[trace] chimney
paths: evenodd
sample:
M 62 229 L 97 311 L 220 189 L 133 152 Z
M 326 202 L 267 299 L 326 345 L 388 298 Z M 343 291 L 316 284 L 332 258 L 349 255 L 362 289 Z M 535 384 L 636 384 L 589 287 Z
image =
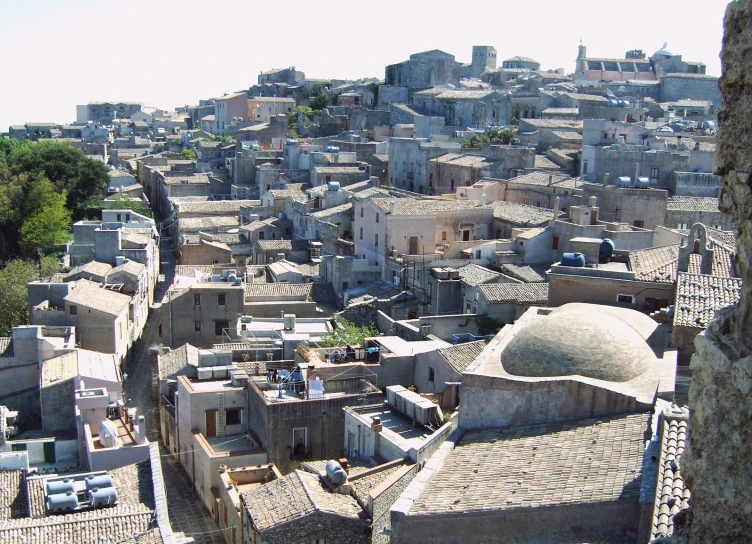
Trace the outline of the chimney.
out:
M 637 185 L 638 179 L 640 175 L 640 163 L 636 163 L 635 168 L 635 174 L 633 184 L 636 185 Z
M 548 178 L 548 186 L 551 186 L 553 182 L 553 175 L 549 175 Z
M 485 205 L 484 206 L 487 204 L 487 200 L 486 193 L 483 193 L 481 196 L 481 205 Z
M 591 208 L 595 208 L 597 205 L 597 199 L 595 196 L 591 196 L 590 198 L 589 196 L 589 205 Z
M 138 427 L 138 433 L 137 444 L 145 444 L 146 440 L 146 429 L 145 416 L 141 415 L 137 417 Z
M 603 181 L 603 185 L 606 186 L 609 184 L 610 178 L 610 173 L 605 173 L 604 176 Z
M 371 424 L 371 428 L 375 433 L 379 433 L 383 430 L 383 426 L 380 417 L 374 417 L 372 420 Z
M 389 203 L 389 214 L 392 214 L 392 216 L 395 212 L 395 201 L 393 198 Z
M 558 217 L 560 208 L 560 198 L 557 196 L 554 201 L 553 214 L 553 218 L 550 223 L 550 226 L 553 227 L 555 222 Z

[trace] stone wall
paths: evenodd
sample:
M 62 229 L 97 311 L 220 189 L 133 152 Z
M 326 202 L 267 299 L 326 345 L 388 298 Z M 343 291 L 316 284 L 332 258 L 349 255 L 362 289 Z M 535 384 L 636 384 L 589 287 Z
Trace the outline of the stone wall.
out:
M 673 172 L 670 183 L 671 196 L 683 196 L 706 197 L 718 198 L 721 183 L 721 178 L 715 174 L 698 172 Z
M 752 0 L 740 0 L 729 4 L 724 21 L 725 31 L 722 55 L 723 75 L 720 80 L 723 102 L 720 110 L 716 174 L 723 176 L 720 209 L 739 220 L 736 263 L 743 285 L 738 305 L 717 312 L 707 331 L 698 336 L 695 342 L 697 350 L 691 364 L 693 379 L 689 392 L 690 414 L 689 446 L 683 457 L 682 473 L 691 493 L 692 514 L 674 521 L 690 543 L 747 541 L 752 533 L 752 481 L 748 468 L 752 459 L 752 427 L 749 423 L 749 415 L 752 411 L 752 243 L 752 222 L 749 217 L 752 206 L 752 134 L 749 123 L 752 113 L 752 47 Z
M 367 519 L 355 519 L 328 512 L 316 511 L 302 518 L 295 519 L 293 523 L 281 523 L 263 533 L 254 541 L 258 544 L 288 544 L 292 542 L 313 542 L 324 541 L 328 544 L 367 544 L 369 540 L 369 523 Z
M 390 537 L 388 534 L 381 534 L 382 531 L 391 529 L 390 509 L 392 505 L 399 497 L 418 472 L 420 468 L 418 464 L 414 464 L 397 478 L 393 480 L 389 481 L 390 486 L 373 498 L 372 521 L 373 531 L 371 537 L 371 544 L 390 544 Z
M 702 100 L 711 101 L 716 109 L 721 101 L 721 95 L 718 79 L 712 76 L 688 74 L 670 74 L 662 77 L 660 87 L 660 102 L 671 102 L 683 99 Z

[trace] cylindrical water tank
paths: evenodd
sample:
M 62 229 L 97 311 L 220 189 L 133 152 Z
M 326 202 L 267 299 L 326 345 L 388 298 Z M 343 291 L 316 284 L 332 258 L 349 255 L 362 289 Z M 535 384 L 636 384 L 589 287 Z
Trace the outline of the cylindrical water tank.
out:
M 580 253 L 563 253 L 560 264 L 563 266 L 578 267 L 584 267 L 586 262 L 584 254 Z
M 117 504 L 118 500 L 118 495 L 116 490 L 113 486 L 100 489 L 96 487 L 89 492 L 90 506 L 94 507 L 113 506 Z
M 103 475 L 91 475 L 86 477 L 85 481 L 86 485 L 86 489 L 89 490 L 96 488 L 100 488 L 113 487 L 113 481 L 111 476 L 105 474 Z
M 601 240 L 599 251 L 599 257 L 606 259 L 610 259 L 613 255 L 615 247 L 614 242 L 610 239 L 606 238 Z
M 76 494 L 72 491 L 67 491 L 69 492 L 47 496 L 47 507 L 50 512 L 62 512 L 75 510 L 78 506 L 78 500 Z
M 67 478 L 63 480 L 51 481 L 46 482 L 46 491 L 47 495 L 63 494 L 69 491 L 73 492 L 75 489 L 74 484 L 72 479 Z
M 339 486 L 345 483 L 347 479 L 347 474 L 340 464 L 335 460 L 330 460 L 326 465 L 326 469 L 327 475 L 330 481 L 333 486 Z

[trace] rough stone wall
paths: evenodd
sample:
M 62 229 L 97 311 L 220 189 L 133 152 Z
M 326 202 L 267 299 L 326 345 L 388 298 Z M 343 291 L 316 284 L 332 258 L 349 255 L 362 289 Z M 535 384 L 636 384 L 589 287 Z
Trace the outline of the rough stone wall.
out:
M 419 471 L 419 465 L 415 464 L 387 490 L 378 495 L 373 502 L 373 521 L 372 525 L 373 529 L 371 539 L 371 544 L 389 544 L 390 540 L 390 536 L 386 534 L 380 534 L 382 531 L 391 529 L 390 508 Z
M 720 110 L 716 174 L 723 176 L 720 208 L 739 220 L 737 266 L 743 285 L 739 305 L 718 312 L 706 331 L 695 340 L 697 351 L 692 361 L 693 381 L 688 395 L 691 409 L 689 443 L 682 468 L 685 481 L 690 489 L 692 513 L 674 522 L 691 521 L 689 525 L 683 525 L 676 531 L 687 537 L 689 542 L 747 542 L 752 531 L 752 474 L 748 469 L 752 456 L 752 427 L 749 423 L 752 412 L 752 275 L 752 161 L 752 132 L 748 121 L 752 118 L 752 11 L 752 0 L 739 0 L 728 5 L 724 23 L 725 31 L 722 55 L 723 75 L 719 81 L 724 103 Z
M 293 542 L 310 542 L 323 541 L 334 544 L 365 544 L 369 542 L 370 530 L 368 520 L 364 519 L 356 519 L 320 511 L 316 511 L 291 523 L 282 523 L 262 533 L 255 541 L 259 544 L 287 544 Z
M 689 77 L 679 75 L 673 76 L 668 76 L 662 77 L 660 88 L 660 102 L 667 102 L 676 101 L 681 99 L 704 100 L 711 101 L 716 109 L 720 102 L 721 96 L 718 83 L 715 79 L 709 76 Z

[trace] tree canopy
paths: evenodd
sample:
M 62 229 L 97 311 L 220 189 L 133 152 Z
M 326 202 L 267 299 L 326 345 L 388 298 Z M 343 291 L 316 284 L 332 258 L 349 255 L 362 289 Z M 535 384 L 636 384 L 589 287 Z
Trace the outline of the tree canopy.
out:
M 11 260 L 5 268 L 0 269 L 0 292 L 3 296 L 3 300 L 0 306 L 0 336 L 9 336 L 13 327 L 29 323 L 27 284 L 42 277 L 48 277 L 59 271 L 59 265 L 56 257 L 43 257 L 41 264 L 28 260 Z
M 469 138 L 459 138 L 463 148 L 482 148 L 484 144 L 500 144 L 507 145 L 511 143 L 516 135 L 516 127 L 509 126 L 502 129 L 491 129 L 482 134 L 476 134 Z
M 346 345 L 354 346 L 358 346 L 362 345 L 365 338 L 379 336 L 379 331 L 373 324 L 365 326 L 358 326 L 344 319 L 340 319 L 341 326 L 334 330 L 323 335 L 320 344 L 323 347 L 342 347 Z
M 48 251 L 54 246 L 68 240 L 71 221 L 83 218 L 89 205 L 97 203 L 104 195 L 109 179 L 107 169 L 102 163 L 88 158 L 79 150 L 67 144 L 50 141 L 34 142 L 0 139 L 0 261 L 20 256 L 35 256 L 38 249 Z

